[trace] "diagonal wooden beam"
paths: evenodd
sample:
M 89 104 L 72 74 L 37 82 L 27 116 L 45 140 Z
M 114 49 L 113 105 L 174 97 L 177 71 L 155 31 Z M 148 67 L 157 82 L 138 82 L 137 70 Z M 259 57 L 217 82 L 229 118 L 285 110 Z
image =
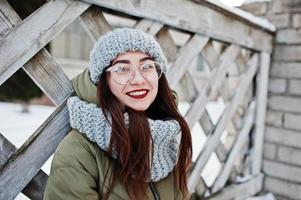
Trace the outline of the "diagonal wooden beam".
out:
M 152 25 L 154 22 L 154 21 L 147 19 L 142 19 L 138 21 L 137 22 L 134 27 L 137 29 L 139 29 L 145 31 L 145 32 L 149 30 L 149 29 Z
M 6 163 L 9 159 L 16 151 L 17 150 L 15 146 L 9 141 L 0 133 L 0 171 Z
M 22 67 L 24 70 L 47 96 L 52 100 L 55 105 L 59 105 L 63 100 L 73 92 L 73 88 L 71 82 L 62 69 L 48 52 L 47 50 L 43 48 Z
M 90 37 L 93 42 L 96 42 L 99 37 L 109 31 L 113 29 L 112 28 L 111 26 L 105 18 L 101 10 L 98 6 L 93 5 L 89 8 L 82 14 L 81 15 L 79 19 L 82 25 Z
M 222 55 L 219 60 L 217 64 L 218 66 L 214 69 L 216 69 L 212 77 L 205 83 L 204 84 L 200 92 L 192 105 L 187 113 L 185 117 L 187 121 L 189 126 L 192 127 L 203 114 L 205 110 L 207 104 L 210 99 L 215 96 L 220 86 L 225 78 L 225 74 L 228 66 L 234 60 L 239 53 L 240 48 L 236 47 L 238 46 L 231 45 Z
M 243 72 L 244 68 L 245 64 L 246 66 L 246 60 L 247 62 L 248 58 L 245 58 L 242 54 L 242 52 L 237 58 L 236 60 L 237 68 L 238 73 L 241 74 Z M 245 48 L 244 51 L 246 51 Z
M 189 180 L 189 190 L 193 191 L 197 182 L 196 177 L 201 173 L 205 166 L 209 158 L 220 142 L 220 138 L 228 122 L 232 117 L 236 110 L 240 102 L 248 88 L 257 70 L 258 66 L 257 62 L 258 60 L 258 56 L 259 55 L 255 54 L 248 63 L 248 68 L 246 72 L 241 76 L 241 81 L 230 103 L 226 108 L 215 129 L 213 135 L 209 136 L 207 141 L 196 164 L 196 165 L 191 174 Z
M 186 45 L 181 48 L 177 58 L 170 69 L 167 75 L 167 78 L 169 82 L 171 88 L 174 88 L 180 80 L 181 78 L 188 69 L 193 58 L 195 58 L 201 51 L 209 40 L 209 38 L 208 37 L 204 37 L 197 34 L 195 34 L 186 44 Z
M 44 191 L 46 184 L 48 176 L 46 173 L 41 170 L 39 170 L 37 174 L 35 176 L 25 187 L 22 191 L 22 193 L 26 195 L 28 198 L 33 199 L 43 199 Z M 0 170 L 4 167 L 7 162 L 13 155 L 17 150 L 17 148 L 0 133 Z
M 60 104 L 73 90 L 71 84 L 71 83 L 65 74 L 45 48 L 43 48 L 33 57 L 28 62 L 24 64 L 23 68 L 27 73 L 40 88 L 56 105 Z M 1 9 L 2 11 L 0 15 L 2 19 L 0 22 L 1 27 L 5 27 L 1 34 L 5 34 L 12 30 L 15 25 L 21 22 L 20 18 L 17 14 L 6 1 L 1 1 Z
M 46 161 L 53 153 L 57 147 L 59 143 L 71 129 L 69 122 L 68 110 L 66 104 L 65 100 L 32 135 L 17 151 L 6 163 L 3 167 L 0 172 L 0 199 L 11 200 L 15 198 L 31 180 L 35 176 L 42 166 Z
M 156 35 L 159 42 L 166 57 L 168 61 L 168 62 L 172 62 L 176 59 L 177 55 L 178 52 L 177 47 L 171 36 L 167 27 L 165 25 Z
M 247 115 L 245 117 L 244 122 L 245 122 L 243 127 L 239 133 L 235 143 L 233 146 L 231 151 L 227 159 L 227 160 L 226 164 L 222 167 L 222 169 L 214 183 L 211 190 L 214 193 L 223 188 L 230 174 L 232 168 L 234 164 L 235 160 L 241 151 L 242 148 L 247 139 L 248 134 L 249 134 L 254 122 L 255 108 L 255 102 L 252 102 L 249 107 Z
M 1 23 L 0 30 L 0 40 L 13 28 L 15 24 L 20 23 L 21 21 L 20 17 L 17 15 L 6 0 L 2 0 L 1 2 L 0 0 L 0 25 Z
M 259 174 L 257 175 L 252 177 L 252 178 L 245 182 L 237 184 L 233 184 L 224 188 L 224 189 L 209 197 L 204 199 L 205 200 L 226 200 L 241 199 L 245 199 L 252 196 L 256 194 L 262 190 L 263 182 L 263 174 Z
M 198 197 L 203 197 L 208 189 L 208 188 L 205 182 L 202 178 L 201 176 L 200 178 L 197 185 L 196 189 L 196 193 Z
M 56 1 L 52 0 L 45 4 L 39 9 L 14 27 L 10 32 L 1 38 L 0 43 L 0 58 L 1 62 L 0 69 L 0 85 L 6 80 L 29 60 L 33 56 L 57 35 L 69 24 L 91 5 L 80 1 L 70 1 L 66 0 Z
M 154 36 L 163 28 L 163 24 L 150 20 L 146 19 L 141 19 L 143 20 L 138 21 L 136 25 L 135 26 L 136 29 L 139 29 L 149 34 Z
M 216 66 L 217 61 L 218 61 L 220 56 L 222 52 L 218 51 L 216 51 L 213 45 L 212 41 L 210 42 L 208 42 L 208 43 L 204 48 L 201 53 L 202 56 L 207 63 L 211 70 Z
M 179 88 L 183 94 L 183 98 L 190 103 L 192 103 L 195 99 L 198 93 L 199 92 L 197 87 L 194 81 L 193 80 L 192 74 L 187 71 L 186 71 L 180 80 L 179 85 L 178 83 Z
M 198 91 L 194 82 L 192 79 L 192 74 L 191 76 L 190 72 L 186 72 L 182 78 L 179 85 L 184 95 L 183 95 L 188 102 L 193 102 L 194 99 L 198 92 Z M 212 122 L 206 109 L 205 110 L 203 114 L 199 120 L 199 122 L 205 134 L 208 135 L 212 133 L 214 127 Z M 224 161 L 227 153 L 223 143 L 220 143 L 216 150 L 216 153 L 220 161 Z

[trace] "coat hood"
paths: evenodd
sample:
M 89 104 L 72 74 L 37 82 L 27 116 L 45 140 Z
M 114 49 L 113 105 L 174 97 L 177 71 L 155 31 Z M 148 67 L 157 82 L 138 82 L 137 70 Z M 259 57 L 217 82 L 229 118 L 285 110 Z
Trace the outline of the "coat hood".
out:
M 86 69 L 85 70 L 74 78 L 72 80 L 72 84 L 77 96 L 81 99 L 89 103 L 93 103 L 98 105 L 97 96 L 97 87 L 91 80 L 89 75 L 89 71 L 90 70 Z

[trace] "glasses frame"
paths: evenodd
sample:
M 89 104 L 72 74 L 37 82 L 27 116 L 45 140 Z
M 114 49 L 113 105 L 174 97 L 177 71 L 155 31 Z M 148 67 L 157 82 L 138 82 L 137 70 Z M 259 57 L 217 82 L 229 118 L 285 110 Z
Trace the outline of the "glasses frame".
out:
M 147 64 L 150 62 L 145 62 L 147 63 L 143 63 L 138 65 L 134 65 L 130 64 L 129 66 L 133 69 L 133 73 L 132 78 L 129 78 L 125 83 L 121 83 L 117 81 L 112 77 L 113 79 L 117 84 L 124 85 L 126 84 L 135 77 L 135 69 L 137 69 L 138 70 L 140 74 L 144 79 L 149 81 L 149 79 L 148 79 L 144 76 L 143 75 L 141 72 L 141 71 L 140 67 L 145 64 Z M 159 65 L 161 69 L 161 73 L 159 74 L 158 72 L 158 80 L 159 80 L 163 73 L 163 71 L 164 69 L 162 64 L 158 62 L 154 61 L 152 61 L 155 65 Z M 112 71 L 115 66 L 116 65 L 114 65 L 109 67 L 104 71 L 112 73 L 111 71 Z

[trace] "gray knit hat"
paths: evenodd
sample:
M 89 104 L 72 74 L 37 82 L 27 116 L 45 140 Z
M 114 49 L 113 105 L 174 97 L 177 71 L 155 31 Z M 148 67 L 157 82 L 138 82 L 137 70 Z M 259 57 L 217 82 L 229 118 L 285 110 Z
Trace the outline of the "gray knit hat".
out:
M 166 59 L 160 46 L 158 42 L 154 38 L 154 37 L 140 30 L 129 28 L 118 28 L 101 36 L 95 44 L 90 54 L 90 64 L 89 69 L 90 73 L 90 77 L 93 83 L 96 84 L 98 83 L 100 76 L 103 72 L 110 64 L 112 60 L 120 54 L 131 51 L 137 51 L 145 53 L 152 57 L 155 61 L 160 63 L 163 67 L 163 73 L 166 73 Z

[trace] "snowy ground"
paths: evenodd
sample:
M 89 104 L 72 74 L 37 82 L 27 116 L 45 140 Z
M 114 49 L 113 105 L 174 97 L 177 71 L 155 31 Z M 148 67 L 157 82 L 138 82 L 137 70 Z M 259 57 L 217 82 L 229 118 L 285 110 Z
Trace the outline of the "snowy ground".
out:
M 54 111 L 55 107 L 35 105 L 31 105 L 29 113 L 20 113 L 21 107 L 17 104 L 0 102 L 0 133 L 1 133 L 18 148 L 24 143 L 27 139 L 46 119 L 50 114 Z M 221 166 L 216 156 L 214 154 L 210 159 L 202 174 L 207 184 L 210 185 L 212 184 L 219 171 Z M 203 146 L 206 141 L 206 138 L 199 124 L 198 124 L 192 129 L 193 145 L 193 160 L 196 159 Z M 206 107 L 212 119 L 213 123 L 215 123 L 220 115 L 224 108 L 222 101 L 216 101 L 218 102 L 211 103 Z M 49 174 L 51 162 L 52 157 L 43 165 L 42 170 Z M 183 115 L 190 106 L 186 103 L 180 103 L 180 110 Z M 22 194 L 18 194 L 17 200 L 27 200 L 28 198 Z

